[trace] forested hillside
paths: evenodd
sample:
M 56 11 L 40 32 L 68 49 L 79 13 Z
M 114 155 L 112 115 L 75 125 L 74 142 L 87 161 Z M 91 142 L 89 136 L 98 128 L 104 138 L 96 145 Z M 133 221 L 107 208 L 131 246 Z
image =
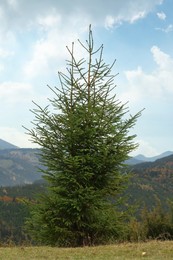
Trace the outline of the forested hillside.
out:
M 148 207 L 153 207 L 157 197 L 161 201 L 164 207 L 166 207 L 166 203 L 169 199 L 173 199 L 173 188 L 172 190 L 173 184 L 173 155 L 171 155 L 166 157 L 159 159 L 153 162 L 147 162 L 134 165 L 131 168 L 133 175 L 131 179 L 131 183 L 128 189 L 128 193 L 131 197 L 131 202 L 138 200 L 143 204 L 145 203 Z
M 131 166 L 129 166 L 132 173 L 132 177 L 130 180 L 130 184 L 126 192 L 128 203 L 132 205 L 137 204 L 138 211 L 146 206 L 150 210 L 154 208 L 159 200 L 164 211 L 166 211 L 168 207 L 168 200 L 173 200 L 173 155 L 154 161 L 156 162 L 147 162 Z M 35 202 L 37 201 L 37 194 L 43 194 L 45 191 L 45 182 L 41 179 L 36 181 L 32 184 L 7 187 L 0 187 L 0 241 L 6 243 L 7 243 L 10 239 L 16 243 L 20 243 L 26 239 L 28 239 L 23 231 L 23 226 L 25 219 L 29 216 L 28 201 Z M 38 158 L 36 159 L 34 151 L 29 149 L 24 152 L 24 150 L 16 150 L 7 151 L 6 155 L 10 155 L 14 164 L 19 160 L 25 160 L 32 162 L 34 166 L 38 163 Z
M 9 243 L 20 244 L 28 242 L 28 238 L 23 229 L 24 223 L 26 219 L 29 215 L 29 205 L 32 205 L 32 203 L 36 203 L 38 194 L 43 194 L 45 190 L 45 186 L 42 182 L 38 182 L 31 185 L 18 186 L 6 187 L 1 187 L 0 190 L 0 245 Z

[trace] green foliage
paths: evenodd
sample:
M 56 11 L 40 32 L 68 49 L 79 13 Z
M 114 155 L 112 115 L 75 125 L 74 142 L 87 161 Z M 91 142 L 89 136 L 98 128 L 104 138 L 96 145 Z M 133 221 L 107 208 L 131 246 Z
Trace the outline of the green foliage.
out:
M 171 211 L 168 211 L 168 213 L 165 213 L 162 208 L 160 202 L 158 202 L 156 206 L 152 211 L 147 211 L 145 208 L 144 211 L 142 213 L 142 217 L 143 225 L 146 230 L 146 236 L 147 238 L 156 239 L 172 239 L 173 237 L 173 224 L 172 220 L 173 216 Z
M 0 187 L 0 198 L 4 196 L 7 196 L 13 198 L 13 201 L 15 198 L 21 200 L 24 199 L 22 198 L 27 199 L 36 200 L 37 198 L 37 194 L 44 193 L 45 191 L 45 189 L 46 183 L 42 181 L 31 184 L 24 185 L 22 186 L 18 186 Z
M 26 205 L 22 203 L 10 202 L 6 202 L 0 201 L 0 244 L 7 244 L 11 243 L 16 244 L 21 244 L 28 239 L 27 236 L 24 232 L 23 228 L 26 216 L 27 217 L 29 217 L 29 209 Z
M 129 235 L 128 240 L 133 241 L 145 241 L 149 239 L 157 239 L 162 240 L 173 239 L 173 206 L 172 202 L 169 202 L 168 208 L 166 212 L 161 205 L 161 203 L 158 199 L 156 202 L 156 206 L 155 206 L 151 209 L 147 209 L 147 207 L 145 207 L 141 210 L 140 214 L 139 219 L 135 218 L 132 219 L 129 224 Z
M 129 166 L 134 175 L 130 179 L 130 181 L 127 190 L 124 191 L 128 197 L 128 201 L 131 205 L 136 203 L 138 200 L 138 212 L 146 205 L 148 210 L 152 210 L 157 204 L 157 200 L 159 200 L 161 204 L 161 207 L 164 212 L 169 210 L 169 205 L 164 201 L 172 200 L 173 196 L 173 191 L 172 187 L 173 183 L 173 155 L 172 155 L 159 159 L 154 162 L 148 162 L 137 164 L 138 165 Z
M 72 50 L 68 49 L 71 58 L 67 63 L 67 75 L 63 73 L 59 72 L 61 87 L 52 89 L 55 95 L 54 99 L 50 100 L 51 108 L 48 106 L 42 109 L 37 103 L 33 112 L 35 116 L 34 125 L 33 129 L 28 130 L 33 142 L 41 145 L 41 160 L 44 167 L 45 165 L 44 176 L 48 183 L 48 193 L 40 198 L 39 202 L 33 209 L 31 219 L 27 221 L 27 227 L 32 237 L 38 242 L 47 244 L 63 246 L 77 246 L 104 243 L 112 237 L 115 239 L 120 236 L 122 224 L 122 214 L 116 210 L 117 201 L 116 197 L 122 190 L 128 178 L 124 165 L 124 161 L 128 158 L 128 154 L 137 146 L 133 141 L 135 135 L 130 135 L 129 131 L 135 124 L 140 112 L 133 116 L 127 116 L 128 110 L 126 105 L 117 100 L 114 91 L 115 87 L 114 80 L 115 76 L 111 75 L 112 66 L 106 64 L 103 60 L 103 45 L 95 51 L 91 29 L 90 27 L 89 34 L 89 38 L 85 45 L 79 41 L 84 50 L 88 54 L 88 59 L 82 59 L 77 61 L 74 55 L 74 44 L 72 44 Z

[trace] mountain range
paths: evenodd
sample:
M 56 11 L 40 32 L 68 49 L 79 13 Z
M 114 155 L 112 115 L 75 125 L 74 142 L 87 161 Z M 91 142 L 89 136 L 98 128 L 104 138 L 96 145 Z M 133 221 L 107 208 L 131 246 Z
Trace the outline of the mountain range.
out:
M 145 162 L 153 162 L 157 160 L 168 156 L 173 154 L 173 151 L 167 151 L 163 153 L 156 156 L 151 157 L 147 157 L 141 154 L 140 154 L 136 156 L 132 157 L 126 161 L 127 164 L 132 165 L 139 164 Z
M 19 148 L 7 142 L 0 140 L 0 222 L 3 223 L 0 227 L 0 238 L 6 245 L 10 238 L 11 242 L 11 234 L 13 234 L 12 239 L 18 243 L 18 241 L 22 242 L 24 232 L 21 227 L 22 227 L 26 218 L 30 216 L 28 205 L 28 201 L 36 203 L 38 194 L 44 194 L 46 191 L 46 181 L 42 178 L 41 174 L 38 170 L 38 167 L 41 167 L 39 159 L 39 149 L 25 149 Z M 148 211 L 155 209 L 159 204 L 166 213 L 169 208 L 169 201 L 172 206 L 173 204 L 173 152 L 167 152 L 155 157 L 148 158 L 142 155 L 139 155 L 128 160 L 128 165 L 131 176 L 127 189 L 120 194 L 120 198 L 126 196 L 125 207 L 120 204 L 121 210 L 127 210 L 127 207 L 134 210 L 131 211 L 133 215 L 140 219 L 141 211 L 147 208 Z
M 0 186 L 10 186 L 19 185 L 30 184 L 37 180 L 41 178 L 41 174 L 38 170 L 39 165 L 40 166 L 38 153 L 37 149 L 22 149 L 16 148 L 18 149 L 6 149 L 0 150 Z
M 132 178 L 131 178 L 127 193 L 131 196 L 132 200 L 132 204 L 134 204 L 136 200 L 140 199 L 142 204 L 146 204 L 152 208 L 155 203 L 156 203 L 156 199 L 159 199 L 165 208 L 169 200 L 172 201 L 173 199 L 173 154 L 153 161 L 147 162 L 138 163 L 140 164 L 131 165 Z
M 35 181 L 41 178 L 41 174 L 38 170 L 38 167 L 40 167 L 40 165 L 38 153 L 38 149 L 24 148 L 20 148 L 12 144 L 1 139 L 0 140 L 0 186 L 13 186 L 18 185 L 31 184 Z
M 18 185 L 31 184 L 41 179 L 41 172 L 37 170 L 41 167 L 39 160 L 38 149 L 24 148 L 20 148 L 1 139 L 0 140 L 0 186 L 14 186 Z M 156 185 L 154 189 L 161 183 L 169 186 L 169 182 L 172 183 L 173 163 L 173 152 L 168 151 L 158 156 L 149 158 L 142 155 L 137 156 L 129 159 L 127 162 L 131 170 L 134 174 L 135 182 L 138 188 L 141 187 L 146 188 L 148 184 L 148 189 L 152 189 L 151 187 L 153 180 Z M 150 180 L 150 184 L 148 183 Z
M 141 154 L 138 155 L 133 158 L 139 160 L 139 162 L 145 162 L 143 161 L 148 162 L 153 162 L 157 160 L 158 159 L 160 159 L 168 156 L 173 154 L 173 151 L 167 151 L 159 155 L 151 157 L 147 157 Z

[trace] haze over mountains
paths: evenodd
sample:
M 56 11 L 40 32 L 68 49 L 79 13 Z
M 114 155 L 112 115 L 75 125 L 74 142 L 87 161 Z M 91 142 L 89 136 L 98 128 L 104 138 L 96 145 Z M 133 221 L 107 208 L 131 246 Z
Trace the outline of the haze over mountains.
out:
M 173 151 L 167 151 L 159 155 L 152 157 L 147 157 L 141 154 L 138 155 L 134 157 L 136 159 L 140 161 L 141 162 L 145 162 L 143 161 L 148 162 L 152 162 L 158 159 L 160 159 L 164 157 L 166 157 L 173 154 Z
M 153 162 L 157 160 L 168 156 L 173 154 L 173 151 L 167 151 L 159 155 L 151 157 L 147 157 L 141 154 L 138 155 L 133 157 L 126 161 L 127 164 L 133 165 L 145 162 Z
M 162 158 L 170 155 L 173 154 L 173 151 L 167 151 L 159 155 L 151 157 L 147 157 L 141 154 L 137 155 L 130 159 L 130 160 L 134 160 L 134 163 L 133 164 L 144 162 L 152 162 L 158 159 L 161 159 Z M 0 139 L 0 150 L 7 149 L 26 149 L 24 148 L 19 148 L 19 147 L 12 144 L 4 140 Z
M 41 179 L 41 172 L 38 172 L 38 167 L 40 167 L 38 152 L 38 149 L 24 148 L 20 148 L 4 140 L 0 139 L 0 186 L 13 186 L 18 185 L 31 184 Z M 129 159 L 127 163 L 132 166 L 133 164 L 133 171 L 138 174 L 139 172 L 142 177 L 142 173 L 140 169 L 146 174 L 145 168 L 147 168 L 148 175 L 152 171 L 153 173 L 153 167 L 158 170 L 157 165 L 162 165 L 161 171 L 159 167 L 158 174 L 163 171 L 164 167 L 168 168 L 168 165 L 172 167 L 171 170 L 173 170 L 173 152 L 169 151 L 154 157 L 146 157 L 143 155 L 139 155 Z M 169 162 L 169 163 L 165 164 L 167 157 Z M 163 160 L 161 159 L 166 158 Z

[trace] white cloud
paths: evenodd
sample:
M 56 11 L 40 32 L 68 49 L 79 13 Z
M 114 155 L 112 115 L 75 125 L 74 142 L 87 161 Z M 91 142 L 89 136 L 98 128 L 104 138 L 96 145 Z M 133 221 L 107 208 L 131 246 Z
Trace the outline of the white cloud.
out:
M 112 28 L 116 26 L 120 26 L 122 23 L 122 17 L 120 16 L 116 17 L 116 18 L 110 15 L 108 15 L 107 17 L 106 15 L 105 22 L 105 26 L 107 29 Z
M 43 16 L 47 17 L 44 22 L 47 27 L 58 22 L 55 20 L 60 18 L 58 17 L 63 17 L 63 24 L 68 24 L 71 17 L 78 19 L 80 19 L 80 23 L 78 25 L 83 26 L 86 21 L 93 24 L 102 25 L 104 24 L 108 26 L 108 24 L 117 26 L 116 22 L 120 23 L 124 21 L 131 22 L 144 18 L 149 12 L 153 11 L 155 6 L 161 4 L 164 0 L 140 0 L 140 5 L 138 0 L 124 0 L 126 1 L 118 0 L 114 1 L 110 0 L 105 1 L 103 0 L 94 0 L 96 1 L 88 0 L 75 0 L 75 2 L 67 0 L 62 1 L 48 0 L 43 1 L 37 0 L 37 4 L 34 0 L 26 1 L 8 0 L 1 3 L 0 12 L 0 31 L 6 32 L 14 30 L 24 31 L 32 29 L 30 27 L 36 28 L 38 25 L 38 18 Z M 51 14 L 56 14 L 57 18 L 52 20 Z
M 147 157 L 151 157 L 159 155 L 162 151 L 159 151 L 151 145 L 148 141 L 143 140 L 139 139 L 141 140 L 137 140 L 137 142 L 139 145 L 139 146 L 136 151 L 135 150 L 132 154 L 132 156 L 134 156 L 138 154 L 142 154 L 146 156 Z
M 140 100 L 149 99 L 159 99 L 173 94 L 173 89 L 172 85 L 173 79 L 173 59 L 167 54 L 160 50 L 156 45 L 151 48 L 151 52 L 153 56 L 154 61 L 155 61 L 157 66 L 151 73 L 147 73 L 140 67 L 134 70 L 125 71 L 124 73 L 127 81 L 126 85 L 128 85 L 128 90 L 121 94 L 121 96 L 122 100 L 126 101 L 128 100 L 133 103 L 140 102 Z
M 18 41 L 18 34 L 22 35 L 28 33 L 29 40 L 34 36 L 29 48 L 27 51 L 27 62 L 24 66 L 23 70 L 28 77 L 34 77 L 40 74 L 46 73 L 55 69 L 55 60 L 57 65 L 57 60 L 60 61 L 66 54 L 65 46 L 70 42 L 78 38 L 78 34 L 84 31 L 89 24 L 93 26 L 104 26 L 107 28 L 112 28 L 120 25 L 124 22 L 133 23 L 139 19 L 143 19 L 156 5 L 161 4 L 163 0 L 141 0 L 139 5 L 139 0 L 118 0 L 114 1 L 110 0 L 104 1 L 97 0 L 93 1 L 89 0 L 76 0 L 75 2 L 67 0 L 62 1 L 48 0 L 43 1 L 37 0 L 37 4 L 34 0 L 27 1 L 7 0 L 0 5 L 0 39 L 7 43 L 14 47 L 15 41 Z M 76 35 L 71 33 L 76 31 Z
M 158 27 L 154 29 L 161 31 L 165 33 L 169 33 L 173 31 L 173 24 L 169 24 L 167 27 L 163 28 L 158 28 Z
M 30 78 L 40 75 L 44 72 L 44 73 L 48 73 L 50 67 L 48 63 L 51 59 L 52 58 L 58 57 L 58 51 L 56 50 L 56 46 L 54 40 L 57 41 L 54 39 L 50 39 L 50 38 L 47 40 L 43 39 L 39 40 L 36 42 L 34 47 L 33 48 L 33 53 L 30 61 L 27 62 L 24 68 L 24 73 Z
M 6 57 L 14 55 L 14 52 L 5 50 L 5 49 L 0 48 L 0 58 L 6 58 Z
M 133 23 L 145 18 L 148 14 L 154 10 L 155 6 L 161 4 L 164 0 L 140 0 L 140 5 L 138 0 L 106 0 L 108 1 L 100 0 L 77 0 L 73 1 L 65 0 L 62 1 L 58 0 L 32 0 L 26 1 L 11 0 L 1 1 L 0 8 L 0 57 L 5 59 L 15 52 L 23 57 L 18 57 L 17 65 L 12 75 L 6 75 L 12 78 L 7 82 L 0 83 L 0 100 L 2 108 L 4 109 L 4 101 L 7 105 L 9 116 L 11 112 L 7 104 L 11 104 L 15 107 L 13 114 L 25 104 L 25 108 L 32 99 L 38 99 L 40 103 L 44 103 L 46 94 L 41 92 L 39 87 L 34 87 L 34 91 L 31 84 L 23 82 L 18 82 L 17 77 L 26 81 L 31 82 L 31 78 L 39 76 L 34 83 L 35 85 L 43 79 L 46 74 L 53 73 L 64 64 L 64 59 L 68 53 L 65 46 L 69 44 L 76 39 L 83 37 L 83 34 L 90 23 L 93 27 L 105 26 L 112 29 L 125 23 Z M 153 48 L 152 53 L 156 60 L 158 68 L 153 72 L 148 74 L 140 67 L 135 70 L 125 72 L 129 85 L 129 92 L 125 94 L 129 101 L 129 94 L 133 100 L 141 100 L 143 96 L 153 95 L 156 89 L 160 96 L 163 87 L 160 83 L 160 79 L 164 80 L 169 91 L 170 87 L 166 81 L 167 78 L 172 83 L 172 76 L 169 69 L 160 68 L 159 50 Z M 0 135 L 3 139 L 13 143 L 15 139 L 15 144 L 24 147 L 33 146 L 27 140 L 27 136 L 24 136 L 23 132 L 14 128 L 6 127 L 0 127 Z M 165 56 L 164 64 L 169 67 L 168 60 Z M 13 124 L 18 124 L 19 118 L 14 118 Z M 4 64 L 0 64 L 0 71 L 4 70 Z M 167 31 L 172 31 L 171 25 L 167 27 Z M 9 70 L 15 65 L 11 62 Z M 157 79 L 158 70 L 162 72 Z M 77 56 L 81 55 L 77 48 Z M 18 114 L 22 116 L 23 111 Z M 26 120 L 29 120 L 25 113 Z M 15 78 L 15 82 L 11 81 Z
M 48 30 L 48 29 L 56 27 L 60 24 L 61 20 L 62 19 L 60 15 L 56 14 L 49 14 L 45 16 L 40 16 L 37 18 L 38 24 L 42 27 L 43 27 L 44 30 Z
M 69 58 L 69 55 L 66 46 L 70 47 L 72 42 L 77 41 L 80 32 L 80 40 L 84 32 L 88 31 L 89 22 L 87 21 L 82 25 L 80 17 L 69 17 L 68 19 L 71 27 L 63 21 L 61 16 L 56 14 L 53 10 L 53 12 L 47 16 L 38 16 L 38 23 L 40 27 L 41 31 L 42 38 L 38 39 L 32 46 L 32 52 L 30 58 L 24 66 L 23 71 L 28 78 L 31 78 L 45 74 L 44 75 L 51 73 L 57 73 L 57 68 L 61 69 L 63 63 L 65 65 L 64 59 Z M 81 48 L 75 49 L 75 58 L 80 57 L 81 52 Z M 75 27 L 79 27 L 76 31 Z
M 172 30 L 173 32 L 173 24 L 169 24 L 163 31 L 167 33 L 171 32 Z
M 32 91 L 32 86 L 29 84 L 28 83 L 14 82 L 8 81 L 10 82 L 4 82 L 0 84 L 0 99 L 1 103 L 4 102 L 9 102 L 14 104 L 18 102 L 25 102 L 31 98 L 33 92 Z
M 166 18 L 166 14 L 163 12 L 159 12 L 158 11 L 157 16 L 160 20 L 165 20 Z
M 132 102 L 134 103 L 138 102 L 141 100 L 146 98 L 147 97 L 154 97 L 156 98 L 161 96 L 162 91 L 161 87 L 159 83 L 160 83 L 158 78 L 154 73 L 148 74 L 143 71 L 141 67 L 139 67 L 135 70 L 127 71 L 124 72 L 127 80 L 128 81 L 127 86 L 128 84 L 128 91 L 125 91 L 121 96 L 121 98 L 125 101 L 129 100 L 131 104 Z
M 160 89 L 161 87 L 162 89 L 162 93 L 161 93 L 163 96 L 168 94 L 173 94 L 173 89 L 172 85 L 173 79 L 173 59 L 167 54 L 160 50 L 157 46 L 153 46 L 151 49 L 151 52 L 155 61 L 158 66 L 157 70 L 154 73 L 156 79 L 156 76 L 159 80 Z
M 7 0 L 8 5 L 12 8 L 15 9 L 17 9 L 19 5 L 19 1 L 17 0 Z
M 107 29 L 117 27 L 123 24 L 123 22 L 126 22 L 133 23 L 140 19 L 143 19 L 147 14 L 147 12 L 145 11 L 135 11 L 137 12 L 133 12 L 126 15 L 123 12 L 122 14 L 113 16 L 114 15 L 107 15 L 105 19 L 105 26 Z
M 133 2 L 131 1 L 126 1 L 125 5 L 123 1 L 116 1 L 116 4 L 113 6 L 109 5 L 109 7 L 105 7 L 105 13 L 107 10 L 107 14 L 108 13 L 104 19 L 105 21 L 105 27 L 109 29 L 110 28 L 111 28 L 119 26 L 124 22 L 134 23 L 135 22 L 141 19 L 144 19 L 147 15 L 148 13 L 152 12 L 155 5 L 162 4 L 163 1 L 162 0 L 150 1 L 140 1 L 140 5 L 139 2 L 134 0 Z M 125 6 L 126 8 L 122 8 Z
M 33 52 L 31 58 L 25 65 L 23 69 L 23 70 L 25 74 L 28 78 L 31 78 L 39 75 L 52 73 L 57 72 L 57 65 L 59 64 L 63 61 L 64 64 L 64 59 L 67 58 L 67 50 L 65 46 L 70 44 L 70 46 L 73 40 L 79 38 L 76 34 L 69 31 L 69 33 L 62 34 L 61 29 L 60 31 L 58 27 L 57 29 L 52 29 L 47 32 L 45 37 L 37 41 L 33 47 Z
M 133 23 L 138 20 L 141 19 L 142 19 L 146 16 L 146 12 L 144 11 L 139 11 L 139 12 L 135 14 L 131 17 L 130 22 Z
M 0 127 L 0 135 L 1 139 L 2 139 L 8 142 L 21 148 L 32 148 L 37 146 L 35 145 L 29 141 L 29 136 L 25 134 L 24 133 L 25 130 L 21 128 L 20 130 L 13 127 Z
M 65 46 L 71 43 L 74 39 L 77 39 L 80 31 L 80 39 L 82 34 L 91 22 L 93 26 L 102 25 L 109 29 L 119 26 L 124 22 L 133 23 L 140 19 L 143 19 L 151 10 L 152 12 L 154 6 L 162 3 L 162 0 L 156 0 L 152 1 L 146 0 L 141 0 L 140 6 L 138 0 L 126 0 L 126 4 L 120 0 L 116 1 L 109 0 L 100 4 L 100 0 L 90 1 L 92 0 L 82 2 L 77 0 L 75 4 L 71 2 L 67 4 L 67 1 L 62 2 L 58 1 L 56 3 L 52 0 L 48 6 L 46 0 L 42 6 L 41 5 L 39 0 L 35 10 L 33 10 L 32 5 L 28 3 L 28 11 L 32 8 L 31 17 L 34 16 L 31 22 L 35 29 L 42 31 L 40 38 L 33 44 L 32 49 L 33 51 L 23 69 L 25 75 L 29 78 L 35 77 L 44 73 L 49 73 L 50 71 L 55 71 L 57 67 L 57 61 L 60 63 L 67 54 Z M 23 5 L 23 11 L 25 14 L 27 5 Z M 77 32 L 75 34 L 71 32 Z M 98 10 L 98 5 L 99 7 L 99 13 Z M 38 6 L 40 6 L 39 10 Z
M 160 50 L 161 49 L 156 46 L 154 46 L 151 48 L 151 52 L 153 56 L 154 60 L 159 67 L 159 68 L 163 70 L 164 69 L 172 70 L 173 68 L 173 61 L 169 55 Z
M 4 71 L 4 65 L 0 63 L 0 73 Z

